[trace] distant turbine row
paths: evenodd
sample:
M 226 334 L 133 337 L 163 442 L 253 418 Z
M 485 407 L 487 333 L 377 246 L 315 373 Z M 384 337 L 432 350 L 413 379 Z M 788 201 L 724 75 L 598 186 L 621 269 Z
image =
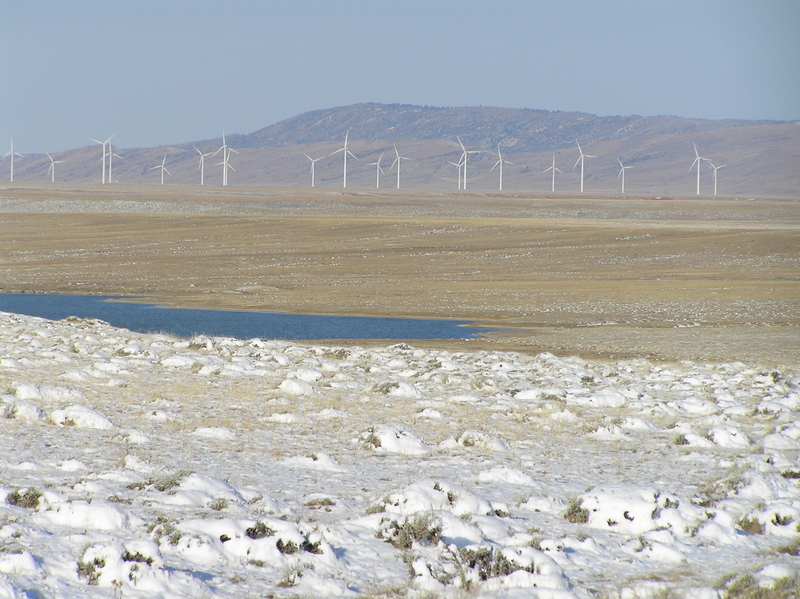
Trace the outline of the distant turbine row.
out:
M 227 144 L 224 130 L 222 136 L 222 145 L 214 152 L 203 153 L 197 147 L 193 146 L 199 155 L 200 185 L 204 185 L 205 176 L 204 171 L 206 157 L 213 157 L 222 152 L 222 160 L 214 166 L 222 166 L 222 187 L 228 186 L 228 171 L 238 172 L 230 163 L 231 154 L 239 154 Z M 101 185 L 110 182 L 112 177 L 112 162 L 114 157 L 123 159 L 115 152 L 111 142 L 115 134 L 103 141 L 92 138 L 89 139 L 102 146 L 101 167 Z M 713 170 L 713 195 L 717 196 L 718 170 L 725 167 L 725 164 L 717 166 L 710 159 L 700 156 L 697 145 L 693 143 L 695 155 L 695 159 L 690 167 L 689 172 L 696 168 L 697 172 L 696 187 L 696 195 L 700 196 L 701 172 L 701 162 L 707 162 Z M 467 150 L 460 138 L 456 137 L 462 151 L 458 162 L 448 162 L 458 169 L 458 190 L 467 190 L 467 167 L 469 154 L 478 154 L 482 150 Z M 347 130 L 343 146 L 327 156 L 332 156 L 341 152 L 343 156 L 343 188 L 347 188 L 347 156 L 359 160 L 348 148 L 349 130 Z M 579 156 L 573 167 L 573 172 L 580 163 L 580 192 L 584 193 L 585 160 L 596 156 L 584 153 L 580 144 L 576 139 Z M 498 143 L 497 150 L 498 159 L 489 171 L 499 170 L 499 190 L 503 191 L 503 166 L 515 164 L 504 159 Z M 410 158 L 401 156 L 395 143 L 393 143 L 395 158 L 389 169 L 396 167 L 396 188 L 400 190 L 401 178 L 401 162 Z M 11 137 L 9 151 L 2 158 L 10 157 L 10 182 L 14 181 L 14 159 L 25 157 L 15 151 Z M 542 172 L 551 174 L 551 191 L 556 192 L 556 173 L 564 174 L 556 165 L 556 157 L 554 152 L 552 165 Z M 385 152 L 382 152 L 377 161 L 367 164 L 376 167 L 376 188 L 380 188 L 380 175 L 386 173 L 380 165 Z M 621 193 L 625 194 L 625 171 L 635 166 L 626 166 L 617 158 L 620 168 L 617 178 L 621 180 Z M 47 152 L 50 163 L 47 173 L 51 176 L 51 182 L 55 182 L 55 165 L 66 161 L 56 160 Z M 161 184 L 164 185 L 164 174 L 172 175 L 166 167 L 166 153 L 160 163 L 149 170 L 161 169 Z M 315 164 L 324 157 L 314 158 L 304 153 L 311 163 L 311 188 L 315 187 Z

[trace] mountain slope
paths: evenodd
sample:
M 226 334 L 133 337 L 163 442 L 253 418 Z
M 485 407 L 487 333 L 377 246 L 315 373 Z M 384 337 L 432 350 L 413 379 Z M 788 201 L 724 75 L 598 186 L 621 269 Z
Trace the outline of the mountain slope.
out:
M 531 152 L 548 151 L 574 145 L 576 139 L 588 143 L 631 137 L 641 137 L 663 134 L 694 133 L 763 123 L 767 121 L 703 120 L 664 116 L 651 117 L 629 116 L 599 116 L 585 113 L 486 107 L 465 107 L 449 108 L 392 104 L 364 103 L 309 112 L 264 128 L 250 134 L 232 137 L 231 144 L 237 147 L 255 148 L 269 146 L 281 146 L 340 140 L 349 129 L 352 137 L 364 140 L 391 139 L 415 139 L 422 140 L 460 137 L 465 144 L 491 148 L 499 143 L 512 152 Z
M 349 130 L 349 147 L 359 159 L 348 162 L 348 188 L 376 189 L 376 162 L 383 154 L 381 188 L 396 187 L 396 169 L 388 169 L 394 158 L 393 143 L 408 160 L 403 162 L 402 188 L 429 191 L 458 190 L 458 175 L 455 165 L 462 153 L 457 137 L 471 150 L 481 150 L 469 157 L 469 191 L 498 190 L 498 170 L 492 171 L 499 143 L 509 164 L 504 171 L 504 191 L 528 193 L 551 192 L 551 177 L 544 172 L 555 159 L 560 170 L 555 191 L 571 193 L 580 191 L 580 170 L 572 169 L 578 156 L 576 139 L 587 153 L 597 157 L 586 161 L 586 193 L 619 193 L 619 161 L 636 169 L 627 173 L 625 192 L 643 195 L 695 195 L 696 172 L 689 172 L 696 144 L 702 156 L 725 168 L 719 173 L 719 195 L 744 196 L 800 196 L 800 122 L 688 119 L 670 116 L 598 116 L 584 113 L 485 107 L 450 108 L 366 103 L 308 112 L 247 134 L 229 134 L 226 141 L 239 152 L 231 158 L 230 186 L 309 187 L 311 166 L 304 153 L 319 160 L 315 165 L 316 187 L 342 188 L 342 154 L 333 155 Z M 211 154 L 220 147 L 220 138 L 152 148 L 114 149 L 123 159 L 114 159 L 113 183 L 158 184 L 163 156 L 170 173 L 165 184 L 199 185 L 199 157 L 193 146 Z M 100 183 L 100 147 L 88 146 L 52 156 L 65 162 L 57 166 L 57 182 Z M 15 163 L 15 182 L 48 182 L 50 161 L 46 156 L 29 156 Z M 205 183 L 220 185 L 219 155 L 205 162 Z M 701 194 L 713 193 L 710 164 L 703 162 Z M 8 179 L 8 160 L 0 162 L 0 178 Z

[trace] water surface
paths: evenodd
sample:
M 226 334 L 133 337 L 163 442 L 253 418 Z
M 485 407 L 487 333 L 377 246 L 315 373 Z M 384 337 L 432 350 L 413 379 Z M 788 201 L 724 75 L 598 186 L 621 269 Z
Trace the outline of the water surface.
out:
M 17 313 L 57 320 L 72 316 L 101 319 L 115 326 L 143 333 L 162 332 L 187 337 L 199 334 L 246 339 L 254 338 L 296 340 L 341 339 L 380 339 L 395 340 L 434 339 L 459 339 L 474 338 L 476 333 L 491 330 L 466 327 L 468 321 L 424 319 L 304 315 L 269 312 L 165 308 L 152 304 L 108 300 L 126 299 L 101 296 L 42 294 L 0 294 L 0 311 Z

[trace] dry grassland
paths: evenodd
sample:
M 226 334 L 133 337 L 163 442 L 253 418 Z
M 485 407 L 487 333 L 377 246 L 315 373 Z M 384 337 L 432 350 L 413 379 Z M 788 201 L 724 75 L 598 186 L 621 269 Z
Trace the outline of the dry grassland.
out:
M 179 307 L 227 308 L 326 314 L 415 316 L 468 319 L 516 329 L 469 342 L 434 342 L 439 346 L 496 348 L 598 357 L 645 357 L 664 360 L 734 360 L 797 364 L 800 350 L 800 201 L 789 200 L 604 198 L 524 197 L 509 195 L 340 192 L 303 190 L 234 190 L 157 187 L 30 187 L 0 188 L 0 286 L 4 292 L 17 291 L 138 295 Z

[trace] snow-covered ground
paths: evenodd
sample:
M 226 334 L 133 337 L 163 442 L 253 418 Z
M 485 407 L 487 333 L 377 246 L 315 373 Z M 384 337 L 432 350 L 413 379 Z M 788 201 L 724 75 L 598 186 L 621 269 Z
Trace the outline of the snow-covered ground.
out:
M 795 367 L 765 368 L 743 364 L 656 364 L 640 360 L 595 364 L 573 358 L 481 351 L 455 353 L 394 345 L 379 349 L 337 348 L 272 341 L 134 334 L 95 320 L 50 321 L 0 312 L 0 597 L 332 597 L 336 596 L 669 597 L 703 598 L 745 596 L 759 584 L 776 597 L 797 596 L 800 562 L 800 374 Z

